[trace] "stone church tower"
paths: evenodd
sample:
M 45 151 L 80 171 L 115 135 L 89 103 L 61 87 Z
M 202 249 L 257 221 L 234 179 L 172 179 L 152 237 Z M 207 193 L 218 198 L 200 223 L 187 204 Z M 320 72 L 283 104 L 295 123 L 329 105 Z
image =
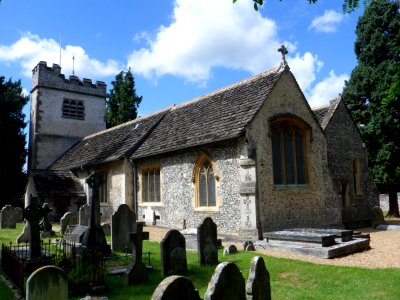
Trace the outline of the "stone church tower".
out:
M 105 129 L 106 127 L 105 118 L 106 106 L 105 102 L 106 98 L 106 84 L 97 80 L 94 85 L 90 79 L 84 79 L 81 81 L 77 76 L 71 75 L 68 80 L 61 72 L 61 67 L 54 63 L 52 67 L 48 67 L 46 62 L 41 61 L 33 70 L 32 81 L 30 123 L 29 148 L 28 170 L 45 169 L 77 142 L 86 136 Z

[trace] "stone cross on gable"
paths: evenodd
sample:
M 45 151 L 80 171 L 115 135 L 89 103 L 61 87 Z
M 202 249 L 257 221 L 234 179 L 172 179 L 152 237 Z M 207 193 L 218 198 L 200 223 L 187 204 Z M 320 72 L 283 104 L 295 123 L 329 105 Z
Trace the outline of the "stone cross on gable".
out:
M 148 240 L 149 238 L 149 232 L 143 232 L 143 230 L 144 222 L 136 222 L 134 225 L 134 232 L 130 233 L 130 239 L 133 243 L 133 257 L 135 261 L 142 261 L 142 250 L 143 246 L 142 244 L 143 240 Z
M 281 53 L 282 54 L 282 58 L 281 67 L 288 68 L 288 66 L 285 56 L 286 55 L 288 54 L 288 51 L 284 45 L 281 45 L 281 46 L 277 51 Z

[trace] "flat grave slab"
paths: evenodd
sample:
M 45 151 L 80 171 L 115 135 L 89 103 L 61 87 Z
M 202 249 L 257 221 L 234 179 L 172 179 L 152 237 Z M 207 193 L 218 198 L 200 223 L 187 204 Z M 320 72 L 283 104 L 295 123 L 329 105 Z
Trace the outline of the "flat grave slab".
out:
M 400 230 L 400 225 L 392 225 L 384 224 L 380 224 L 376 226 L 376 229 L 381 230 Z
M 368 236 L 354 236 L 352 230 L 332 229 L 297 228 L 296 228 L 270 232 L 264 234 L 264 240 L 255 242 L 254 244 L 256 248 L 269 249 L 277 249 L 324 258 L 331 258 L 365 250 L 370 249 L 370 242 Z

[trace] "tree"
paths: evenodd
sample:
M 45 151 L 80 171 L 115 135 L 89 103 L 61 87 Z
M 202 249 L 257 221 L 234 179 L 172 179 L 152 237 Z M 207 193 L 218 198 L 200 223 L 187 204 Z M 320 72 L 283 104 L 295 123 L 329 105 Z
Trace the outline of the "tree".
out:
M 22 94 L 21 81 L 14 82 L 10 79 L 6 82 L 4 77 L 0 75 L 0 139 L 1 143 L 0 152 L 0 188 L 1 192 L 0 201 L 0 208 L 7 204 L 11 204 L 15 206 L 19 206 L 23 205 L 23 197 L 27 180 L 27 176 L 23 171 L 23 167 L 25 163 L 27 154 L 24 129 L 26 127 L 25 116 L 21 110 L 30 98 Z
M 374 0 L 367 6 L 363 15 L 359 18 L 356 31 L 355 53 L 359 64 L 352 70 L 351 78 L 345 84 L 343 98 L 354 119 L 369 150 L 369 162 L 375 181 L 380 192 L 389 194 L 389 209 L 388 216 L 399 217 L 399 211 L 397 195 L 400 185 L 400 86 L 399 82 L 400 78 L 400 1 Z
M 348 13 L 352 12 L 353 11 L 359 7 L 360 1 L 361 0 L 343 0 L 343 4 L 342 6 L 343 12 Z M 253 0 L 254 4 L 254 8 L 257 12 L 258 11 L 258 7 L 263 5 L 264 4 L 264 0 Z M 317 0 L 306 0 L 311 4 L 314 4 L 319 1 Z M 364 6 L 372 0 L 363 0 Z M 233 0 L 233 3 L 237 2 L 237 0 Z M 278 0 L 281 1 L 283 0 Z
M 142 96 L 138 97 L 136 94 L 134 77 L 130 69 L 126 72 L 122 71 L 115 77 L 115 81 L 111 82 L 113 87 L 110 92 L 109 98 L 107 102 L 107 107 L 106 118 L 107 128 L 115 126 L 134 119 L 137 117 L 137 109 L 142 100 Z

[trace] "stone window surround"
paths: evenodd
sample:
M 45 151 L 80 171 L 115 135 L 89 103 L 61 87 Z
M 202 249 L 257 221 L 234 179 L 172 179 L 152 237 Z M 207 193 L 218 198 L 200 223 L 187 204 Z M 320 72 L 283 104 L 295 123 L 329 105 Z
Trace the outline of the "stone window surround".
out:
M 220 178 L 217 166 L 214 160 L 204 151 L 200 151 L 199 155 L 193 168 L 192 180 L 195 193 L 194 194 L 193 205 L 194 203 L 194 211 L 204 212 L 208 212 L 210 213 L 214 212 L 218 212 L 220 207 L 221 201 L 219 194 L 219 186 Z M 211 164 L 213 169 L 215 181 L 215 186 L 216 206 L 199 206 L 200 201 L 199 190 L 199 177 L 201 168 L 206 160 Z
M 85 110 L 84 101 L 75 99 L 65 98 L 63 100 L 61 112 L 61 117 L 64 118 L 77 120 L 84 121 L 85 119 Z M 71 106 L 72 102 L 74 102 L 74 106 L 72 108 Z M 78 110 L 78 106 L 82 108 Z M 68 108 L 68 110 L 65 109 Z
M 138 205 L 141 207 L 147 207 L 149 206 L 154 207 L 158 206 L 159 207 L 163 207 L 164 205 L 162 197 L 162 180 L 163 176 L 161 171 L 162 169 L 160 164 L 153 164 L 139 168 L 139 176 L 140 197 L 140 201 L 138 201 Z M 160 188 L 160 201 L 158 202 L 144 202 L 143 199 L 143 194 L 144 188 L 143 184 L 144 184 L 143 176 L 144 172 L 146 172 L 155 169 L 159 169 L 160 171 L 160 185 L 159 190 Z
M 292 114 L 280 114 L 273 117 L 269 120 L 269 126 L 268 135 L 272 146 L 272 127 L 282 124 L 288 123 L 296 127 L 301 131 L 303 139 L 303 148 L 305 179 L 305 184 L 274 184 L 274 189 L 304 189 L 309 188 L 310 182 L 310 172 L 311 168 L 309 154 L 310 156 L 310 145 L 312 138 L 311 126 L 301 118 Z M 271 148 L 271 155 L 273 155 L 273 152 Z M 271 181 L 274 182 L 274 180 Z
M 361 181 L 362 183 L 361 174 L 361 169 L 360 160 L 358 157 L 354 157 L 352 161 L 353 172 L 353 176 L 354 192 L 356 198 L 358 197 L 362 197 L 363 192 L 362 194 Z

